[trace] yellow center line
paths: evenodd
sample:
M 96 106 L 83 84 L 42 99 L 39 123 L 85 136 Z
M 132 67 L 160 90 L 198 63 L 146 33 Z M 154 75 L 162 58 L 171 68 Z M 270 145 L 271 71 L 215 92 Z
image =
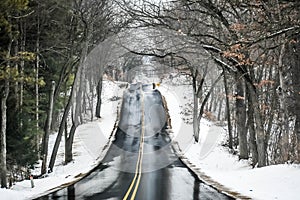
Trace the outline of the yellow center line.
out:
M 141 151 L 139 151 L 138 162 L 137 160 L 136 166 L 135 175 L 132 181 L 130 186 L 127 191 L 127 192 L 124 197 L 123 200 L 127 200 L 128 197 L 131 192 L 132 189 L 134 185 L 138 175 L 140 164 L 139 166 L 140 161 L 140 157 Z
M 144 126 L 142 122 L 142 134 L 141 138 L 142 136 L 141 151 L 141 157 L 140 161 L 139 172 L 137 182 L 131 198 L 131 200 L 134 200 L 139 186 L 142 173 L 142 167 L 143 157 L 144 141 Z
M 135 185 L 135 187 L 134 189 L 131 197 L 130 200 L 134 200 L 139 186 L 142 172 L 142 162 L 143 158 L 144 142 L 145 129 L 144 120 L 144 97 L 142 89 L 142 85 L 140 89 L 141 93 L 141 109 L 142 107 L 141 114 L 142 112 L 141 121 L 141 135 L 139 151 L 138 159 L 136 165 L 135 175 L 132 181 L 130 186 L 127 191 L 123 199 L 123 200 L 127 200 L 127 199 L 130 194 L 132 190 L 134 185 Z

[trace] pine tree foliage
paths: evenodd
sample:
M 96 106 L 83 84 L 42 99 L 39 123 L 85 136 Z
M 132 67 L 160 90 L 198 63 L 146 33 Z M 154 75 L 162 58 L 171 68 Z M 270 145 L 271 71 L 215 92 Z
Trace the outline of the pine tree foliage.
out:
M 46 149 L 48 149 L 48 141 L 43 139 L 49 137 L 49 132 L 45 133 L 49 117 L 53 118 L 50 131 L 61 123 L 61 113 L 65 111 L 75 79 L 75 75 L 84 56 L 82 52 L 86 44 L 86 54 L 90 52 L 95 45 L 118 32 L 122 26 L 115 19 L 114 1 L 80 1 L 74 0 L 70 1 L 54 0 L 45 1 L 37 0 L 30 1 L 26 0 L 0 0 L 0 68 L 1 116 L 1 186 L 8 187 L 7 178 L 15 179 L 24 178 L 24 174 L 28 173 L 30 168 L 40 159 L 42 159 Z M 50 96 L 54 80 L 55 83 L 53 116 L 49 116 Z M 83 77 L 82 82 L 74 85 L 83 84 L 87 77 Z M 72 140 L 68 143 L 72 146 Z M 72 99 L 71 104 L 75 105 Z

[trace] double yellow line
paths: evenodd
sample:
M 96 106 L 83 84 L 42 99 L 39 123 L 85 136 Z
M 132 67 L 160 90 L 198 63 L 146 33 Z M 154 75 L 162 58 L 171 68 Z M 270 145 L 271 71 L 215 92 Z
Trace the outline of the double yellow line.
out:
M 138 158 L 136 165 L 135 175 L 124 197 L 123 196 L 123 200 L 127 200 L 130 194 L 131 192 L 132 194 L 130 200 L 134 200 L 140 183 L 142 172 L 143 153 L 144 147 L 144 137 L 145 133 L 144 114 L 144 96 L 142 88 L 142 86 L 140 87 L 141 97 L 141 131 L 140 142 Z

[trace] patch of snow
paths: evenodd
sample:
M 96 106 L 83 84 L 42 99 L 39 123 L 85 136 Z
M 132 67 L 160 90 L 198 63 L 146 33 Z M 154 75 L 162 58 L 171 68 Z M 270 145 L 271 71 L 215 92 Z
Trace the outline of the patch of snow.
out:
M 23 194 L 19 192 L 8 189 L 0 189 L 0 195 L 1 199 L 8 200 L 24 199 L 25 199 L 25 198 L 24 194 Z

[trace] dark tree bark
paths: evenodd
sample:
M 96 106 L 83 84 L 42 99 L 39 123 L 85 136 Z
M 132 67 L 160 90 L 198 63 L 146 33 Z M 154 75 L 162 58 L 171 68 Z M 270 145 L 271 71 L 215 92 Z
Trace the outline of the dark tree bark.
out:
M 248 150 L 247 137 L 246 118 L 246 110 L 245 101 L 244 88 L 243 79 L 241 78 L 237 75 L 236 78 L 236 95 L 235 93 L 236 101 L 236 116 L 237 132 L 239 143 L 239 159 L 248 159 Z
M 288 105 L 291 107 L 292 112 L 296 119 L 295 121 L 294 134 L 296 136 L 297 140 L 297 148 L 296 146 L 297 158 L 298 162 L 300 162 L 300 80 L 299 76 L 300 72 L 300 36 L 299 34 L 293 39 L 298 42 L 294 42 L 288 45 L 287 50 L 287 55 L 284 57 L 286 58 L 285 62 L 290 64 L 292 76 L 293 98 L 293 100 L 292 105 Z
M 78 74 L 80 70 L 78 69 L 75 75 L 75 78 L 72 86 L 71 93 L 66 106 L 64 112 L 59 128 L 58 134 L 56 138 L 55 142 L 51 156 L 48 169 L 49 167 L 50 173 L 51 171 L 52 173 L 55 162 L 57 154 L 62 137 L 66 127 L 66 123 L 73 100 L 75 91 L 75 86 L 77 82 L 77 77 L 80 75 Z
M 73 144 L 76 128 L 77 130 L 78 124 L 73 123 L 69 133 L 69 135 L 68 137 L 66 132 L 65 135 L 65 163 L 68 163 L 72 161 L 73 159 Z
M 204 113 L 204 109 L 206 104 L 207 104 L 209 98 L 212 93 L 212 92 L 217 84 L 221 79 L 222 78 L 222 74 L 220 74 L 217 78 L 212 84 L 209 91 L 208 91 L 203 100 L 201 104 L 201 105 L 198 118 L 199 124 L 200 122 L 201 118 Z
M 221 121 L 222 112 L 223 104 L 224 99 L 223 98 L 219 98 L 218 104 L 219 108 L 218 106 L 218 111 L 217 120 L 220 121 Z M 222 121 L 224 119 L 223 117 Z
M 101 118 L 101 113 L 102 97 L 101 98 L 102 91 L 103 77 L 101 74 L 99 81 L 98 79 L 97 89 L 96 87 L 97 91 L 97 97 L 96 112 L 96 116 L 97 118 Z
M 230 149 L 233 149 L 233 138 L 232 129 L 231 116 L 230 111 L 229 96 L 228 85 L 227 81 L 228 82 L 226 73 L 224 67 L 223 69 L 224 86 L 224 87 L 226 98 L 226 110 L 225 108 L 226 113 L 225 113 L 227 120 L 228 131 L 229 139 L 228 144 Z
M 193 129 L 195 141 L 198 142 L 199 140 L 199 134 L 200 130 L 199 125 L 200 127 L 200 122 L 198 122 L 198 116 L 199 102 L 197 94 L 200 88 L 197 89 L 197 85 L 196 76 L 198 75 L 193 74 L 192 78 L 193 80 L 193 106 L 194 104 L 193 113 Z M 198 73 L 197 71 L 194 73 Z
M 253 167 L 257 165 L 258 159 L 257 145 L 255 129 L 254 123 L 255 125 L 254 118 L 254 113 L 252 97 L 250 92 L 248 91 L 249 89 L 250 88 L 246 87 L 247 100 L 248 104 L 248 110 L 247 114 L 248 118 L 249 136 L 249 145 L 252 158 L 252 165 Z
M 7 188 L 7 140 L 6 142 L 7 134 L 7 100 L 9 95 L 10 89 L 10 83 L 8 79 L 7 78 L 3 80 L 4 84 L 3 86 L 0 86 L 0 97 L 1 105 L 0 109 L 1 113 L 0 142 L 0 172 L 1 184 L 1 188 Z M 9 38 L 10 42 L 9 42 L 7 51 L 6 56 L 6 58 L 8 61 L 11 55 L 12 45 L 12 33 L 9 33 Z M 10 63 L 9 60 L 7 64 L 6 62 L 6 68 L 4 69 L 10 68 Z
M 0 89 L 2 89 L 3 90 L 1 96 L 1 135 L 0 139 L 1 143 L 0 149 L 1 153 L 0 158 L 1 169 L 0 167 L 1 173 L 0 172 L 1 183 L 1 188 L 7 188 L 7 158 L 6 153 L 7 155 L 7 148 L 6 150 L 7 145 L 6 141 L 7 117 L 7 100 L 9 93 L 9 82 L 8 80 L 4 80 L 4 87 Z
M 72 103 L 75 104 L 75 110 L 72 114 L 72 126 L 70 131 L 69 134 L 67 129 L 66 128 L 65 135 L 65 163 L 70 163 L 73 159 L 73 152 L 72 154 L 73 147 L 73 143 L 76 129 L 82 122 L 81 116 L 82 112 L 82 105 L 83 91 L 84 81 L 85 69 L 83 61 L 79 70 L 80 72 L 80 77 L 78 81 L 74 86 L 75 87 L 76 95 L 75 102 Z M 87 47 L 83 52 L 83 59 L 84 61 L 87 53 Z
M 262 120 L 260 107 L 258 99 L 258 95 L 254 86 L 251 84 L 247 82 L 248 85 L 247 86 L 249 90 L 249 93 L 252 97 L 252 104 L 251 104 L 249 109 L 253 109 L 254 116 L 254 120 L 256 125 L 255 127 L 256 137 L 256 141 L 258 154 L 258 167 L 262 167 L 266 166 L 266 154 L 267 156 L 266 147 L 265 135 L 264 126 Z
M 42 175 L 46 173 L 47 173 L 47 165 L 48 149 L 49 137 L 51 129 L 52 117 L 53 111 L 54 93 L 55 87 L 55 83 L 56 82 L 52 81 L 51 90 L 50 89 L 49 100 L 49 107 L 47 117 L 46 125 L 44 131 L 44 133 L 42 145 L 42 162 L 41 173 Z
M 297 160 L 299 164 L 300 160 L 300 115 L 297 115 L 295 124 L 294 133 L 296 135 L 297 141 L 297 150 L 296 148 L 297 156 Z
M 39 125 L 39 85 L 38 83 L 39 79 L 40 61 L 40 32 L 41 34 L 40 25 L 40 5 L 38 1 L 37 18 L 37 23 L 36 46 L 36 57 L 35 80 L 35 109 L 36 129 L 36 133 L 35 137 L 36 143 L 36 150 L 38 154 L 38 157 L 40 157 L 40 142 Z
M 281 91 L 278 96 L 280 105 L 279 110 L 279 121 L 281 132 L 280 144 L 281 158 L 281 162 L 286 162 L 288 161 L 290 157 L 289 144 L 289 137 L 290 139 L 289 132 L 289 122 L 288 118 L 289 118 L 288 114 L 287 103 L 287 96 L 286 94 L 288 90 L 287 89 L 284 78 L 284 73 L 283 58 L 285 50 L 285 44 L 283 44 L 280 50 L 278 65 L 278 74 L 280 86 L 280 91 Z
M 203 91 L 203 87 L 206 75 L 207 75 L 207 69 L 208 65 L 207 65 L 203 72 L 204 73 L 200 75 L 198 69 L 191 66 L 190 67 L 190 71 L 192 75 L 193 96 L 193 103 L 194 107 L 193 112 L 193 130 L 195 141 L 197 142 L 199 141 L 200 127 L 200 122 L 203 112 L 199 118 L 200 115 L 199 106 L 199 99 L 202 95 Z M 199 80 L 196 79 L 201 79 Z

